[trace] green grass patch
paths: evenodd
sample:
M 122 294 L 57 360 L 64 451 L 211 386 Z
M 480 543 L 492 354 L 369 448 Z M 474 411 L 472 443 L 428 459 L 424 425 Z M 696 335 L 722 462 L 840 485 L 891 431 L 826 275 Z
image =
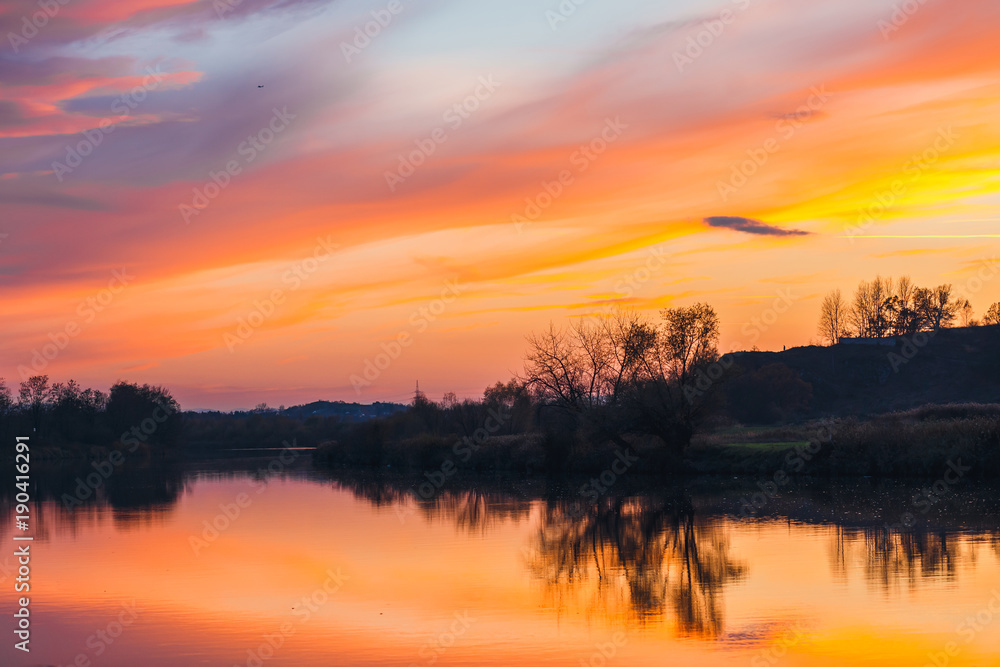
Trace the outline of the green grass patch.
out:
M 791 449 L 798 446 L 807 446 L 809 441 L 795 441 L 793 442 L 770 442 L 760 443 L 756 442 L 736 443 L 727 443 L 723 446 L 730 448 L 769 451 L 773 451 L 785 449 Z

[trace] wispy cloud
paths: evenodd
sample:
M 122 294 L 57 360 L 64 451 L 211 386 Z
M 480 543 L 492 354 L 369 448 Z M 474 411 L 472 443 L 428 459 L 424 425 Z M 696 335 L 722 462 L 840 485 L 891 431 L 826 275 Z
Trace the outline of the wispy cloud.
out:
M 753 219 L 736 216 L 712 216 L 704 219 L 705 223 L 712 227 L 725 228 L 756 235 L 779 236 L 804 236 L 812 233 L 806 231 L 791 229 L 784 229 Z

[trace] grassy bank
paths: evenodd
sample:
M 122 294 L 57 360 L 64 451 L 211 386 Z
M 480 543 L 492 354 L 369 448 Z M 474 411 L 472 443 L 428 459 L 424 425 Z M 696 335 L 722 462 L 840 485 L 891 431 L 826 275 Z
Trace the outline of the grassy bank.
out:
M 952 462 L 961 461 L 970 477 L 989 478 L 1000 475 L 1000 405 L 996 404 L 931 405 L 912 410 L 879 415 L 863 420 L 849 418 L 770 427 L 729 427 L 698 435 L 680 462 L 672 457 L 657 439 L 628 439 L 630 454 L 639 458 L 632 470 L 641 474 L 728 474 L 772 476 L 779 471 L 789 475 L 901 477 L 939 478 Z M 600 473 L 612 466 L 621 447 L 612 443 L 596 444 L 585 438 L 528 433 L 474 440 L 430 435 L 395 440 L 373 437 L 365 441 L 322 443 L 315 455 L 317 462 L 330 466 L 370 466 L 423 471 L 515 472 L 524 474 L 559 473 Z
M 690 447 L 686 461 L 689 471 L 700 473 L 767 474 L 783 470 L 789 473 L 819 476 L 940 477 L 953 460 L 971 468 L 970 476 L 984 478 L 1000 476 L 1000 404 L 949 404 L 926 406 L 912 410 L 883 414 L 866 419 L 848 418 L 767 429 L 731 429 L 701 437 Z

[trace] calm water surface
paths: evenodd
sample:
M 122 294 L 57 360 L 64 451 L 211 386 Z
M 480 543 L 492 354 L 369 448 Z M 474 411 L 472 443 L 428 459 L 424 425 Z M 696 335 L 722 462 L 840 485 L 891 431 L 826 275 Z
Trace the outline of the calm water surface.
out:
M 32 652 L 14 651 L 10 616 L 0 654 L 2 665 L 217 666 L 310 665 L 783 665 L 951 665 L 1000 667 L 1000 537 L 997 487 L 961 482 L 925 513 L 913 502 L 921 483 L 804 482 L 748 511 L 756 480 L 716 480 L 631 486 L 622 481 L 595 502 L 578 503 L 581 482 L 450 479 L 431 501 L 418 500 L 410 488 L 420 477 L 387 477 L 364 473 L 325 475 L 312 471 L 303 455 L 293 465 L 260 472 L 269 459 L 150 466 L 112 476 L 81 506 L 69 511 L 58 498 L 73 491 L 79 469 L 61 468 L 39 472 L 31 576 Z M 14 608 L 12 556 L 0 556 L 0 600 L 6 613 Z M 3 542 L 11 546 L 11 498 L 4 498 L 0 517 Z M 912 530 L 884 530 L 909 512 L 916 517 Z

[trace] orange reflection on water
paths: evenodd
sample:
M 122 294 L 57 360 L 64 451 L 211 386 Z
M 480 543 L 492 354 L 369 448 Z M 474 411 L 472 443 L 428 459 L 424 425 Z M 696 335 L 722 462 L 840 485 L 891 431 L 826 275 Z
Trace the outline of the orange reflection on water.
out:
M 922 665 L 954 643 L 948 665 L 1000 665 L 1000 543 L 996 533 L 944 531 L 890 536 L 879 530 L 788 520 L 739 521 L 702 506 L 684 493 L 605 498 L 586 506 L 519 492 L 443 491 L 433 503 L 417 503 L 402 486 L 323 482 L 292 476 L 261 481 L 245 476 L 189 478 L 172 497 L 151 505 L 113 509 L 104 503 L 70 513 L 48 500 L 36 518 L 45 533 L 32 545 L 32 651 L 29 657 L 2 646 L 3 665 L 71 664 L 81 656 L 95 665 L 404 665 L 611 664 L 634 665 Z M 0 598 L 11 609 L 15 593 L 6 585 Z M 121 618 L 133 606 L 139 610 L 126 626 Z

